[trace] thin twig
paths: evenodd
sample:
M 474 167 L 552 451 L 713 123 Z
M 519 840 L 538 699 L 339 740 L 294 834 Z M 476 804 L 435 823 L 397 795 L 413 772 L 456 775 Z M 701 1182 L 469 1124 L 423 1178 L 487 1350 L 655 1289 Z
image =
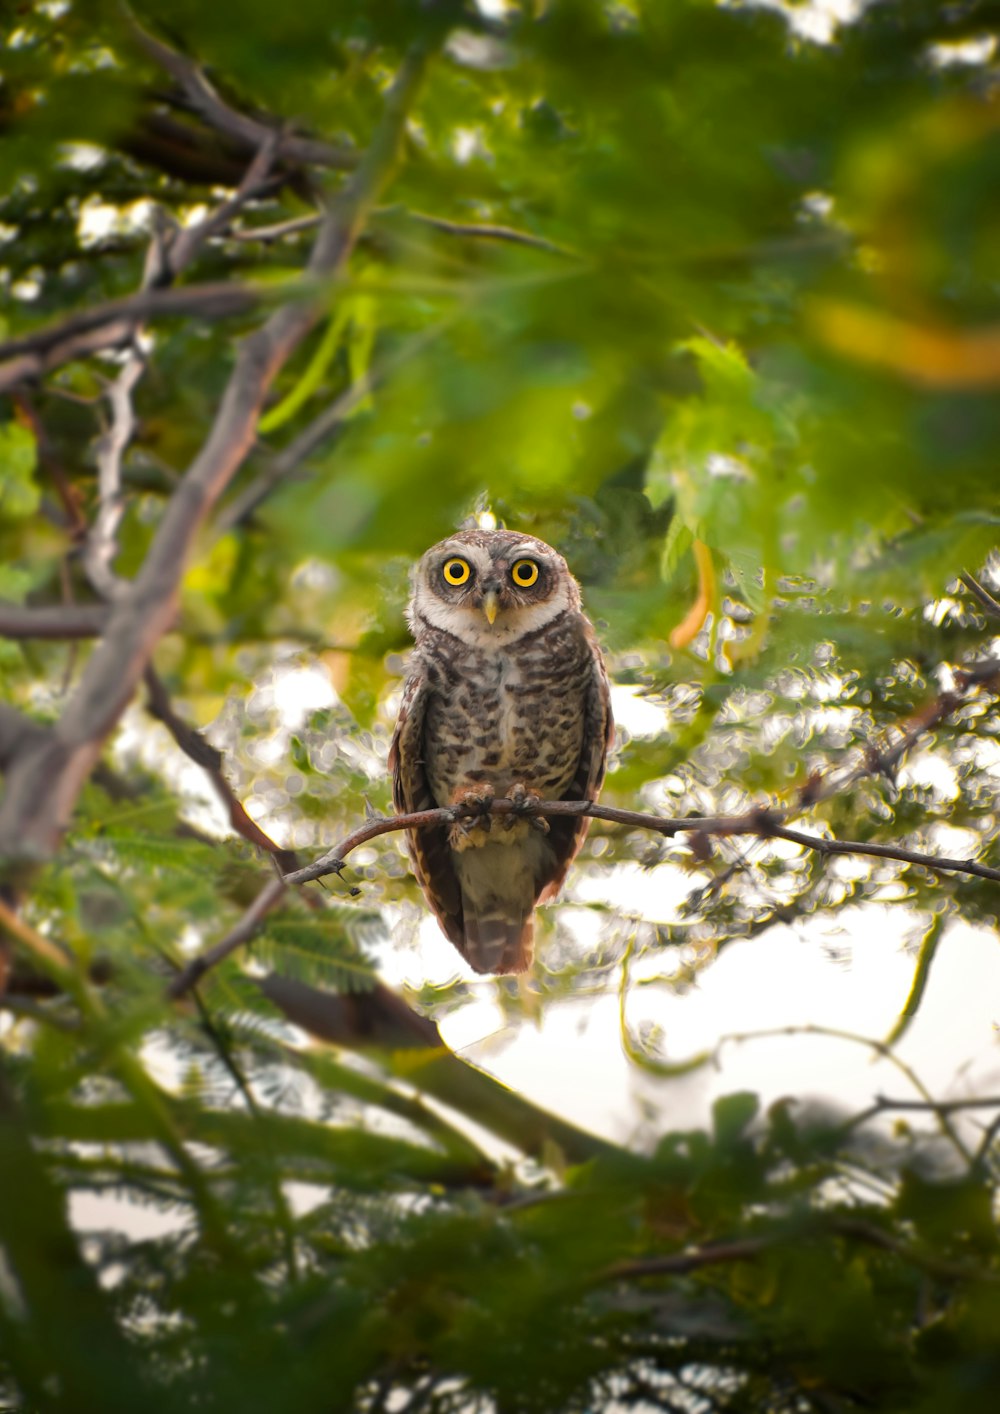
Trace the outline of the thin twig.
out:
M 990 1156 L 991 1151 L 1000 1134 L 1000 1112 L 984 1130 L 983 1136 L 974 1156 L 973 1168 L 979 1170 L 986 1163 Z
M 868 1113 L 874 1113 L 882 1111 L 924 1111 L 936 1113 L 949 1113 L 981 1108 L 1000 1108 L 1000 1096 L 974 1098 L 959 1100 L 933 1101 L 896 1099 L 879 1095 Z
M 784 839 L 823 854 L 842 853 L 889 858 L 943 872 L 959 872 L 1000 882 L 1000 870 L 971 860 L 956 860 L 891 846 L 832 840 L 785 827 L 781 822 L 786 813 L 761 807 L 739 816 L 689 817 L 673 819 L 583 801 L 515 802 L 496 797 L 485 807 L 458 806 L 436 808 L 402 815 L 370 818 L 336 847 L 312 863 L 267 884 L 233 930 L 188 965 L 171 985 L 170 996 L 182 996 L 210 969 L 251 938 L 266 915 L 279 901 L 284 889 L 342 871 L 348 854 L 381 835 L 406 829 L 440 828 L 485 811 L 492 815 L 538 814 L 548 817 L 584 816 L 639 829 L 647 829 L 668 837 L 690 832 L 700 836 L 753 836 Z M 955 675 L 960 689 L 992 682 L 1000 668 L 1000 664 L 990 661 Z M 938 722 L 946 716 L 941 697 L 921 714 L 921 720 Z M 901 1065 L 883 1043 L 871 1042 L 875 1047 Z M 955 694 L 948 694 L 949 712 L 959 704 Z M 947 1115 L 939 1116 L 947 1128 Z
M 794 790 L 793 804 L 784 815 L 805 809 L 842 792 L 868 775 L 881 775 L 891 779 L 902 760 L 919 738 L 944 722 L 961 704 L 963 696 L 969 689 L 982 686 L 993 689 L 1000 678 L 1000 660 L 990 658 L 966 668 L 958 668 L 953 671 L 954 688 L 940 693 L 914 713 L 891 745 L 881 748 L 873 745 L 858 749 L 845 766 L 820 776 L 812 776 Z
M 170 277 L 174 278 L 189 265 L 206 241 L 227 230 L 234 218 L 248 201 L 254 199 L 273 166 L 283 136 L 279 131 L 267 131 L 236 192 L 201 221 L 178 232 L 165 255 Z M 323 217 L 317 216 L 317 224 Z
M 177 1000 L 193 988 L 209 971 L 255 935 L 262 921 L 283 897 L 286 887 L 282 878 L 273 878 L 260 892 L 237 924 L 218 944 L 195 957 L 172 981 L 166 990 L 170 1000 Z
M 389 207 L 373 214 L 381 218 L 403 218 L 455 237 L 493 241 L 515 244 L 570 258 L 579 258 L 579 253 L 546 238 L 506 225 L 490 223 L 460 222 L 401 207 Z M 242 242 L 270 242 L 303 232 L 318 224 L 319 216 L 306 215 L 278 223 L 229 232 L 230 238 Z
M 595 1284 L 617 1281 L 642 1279 L 665 1275 L 683 1275 L 709 1266 L 753 1259 L 765 1251 L 800 1242 L 806 1237 L 840 1236 L 890 1252 L 906 1262 L 941 1280 L 997 1280 L 995 1274 L 981 1267 L 944 1261 L 908 1245 L 873 1223 L 851 1217 L 825 1216 L 802 1227 L 765 1236 L 707 1245 L 668 1255 L 624 1261 L 604 1269 L 593 1278 Z
M 460 819 L 484 813 L 501 816 L 589 817 L 671 836 L 691 831 L 704 835 L 750 835 L 785 838 L 823 853 L 873 854 L 942 871 L 964 872 L 1000 882 L 1000 869 L 889 847 L 878 847 L 859 842 L 831 841 L 775 827 L 766 811 L 755 811 L 743 816 L 694 817 L 670 819 L 588 802 L 546 801 L 513 802 L 507 799 L 494 799 L 485 807 L 460 806 L 436 808 L 408 814 L 371 819 L 312 864 L 270 881 L 227 937 L 193 961 L 170 986 L 171 997 L 182 995 L 210 969 L 253 936 L 266 913 L 277 904 L 284 888 L 306 883 L 331 874 L 340 874 L 349 854 L 379 836 L 398 831 L 450 826 Z
M 959 577 L 961 581 L 985 611 L 988 617 L 1000 620 L 1000 603 L 969 571 L 963 571 Z
M 760 1237 L 718 1243 L 658 1257 L 622 1261 L 606 1268 L 594 1277 L 595 1284 L 646 1278 L 665 1275 L 682 1275 L 713 1265 L 749 1260 L 776 1246 L 780 1239 L 776 1237 Z
M 809 1036 L 840 1040 L 865 1047 L 892 1066 L 911 1084 L 931 1112 L 935 1113 L 942 1133 L 949 1141 L 964 1162 L 970 1162 L 970 1155 L 966 1146 L 951 1122 L 949 1112 L 936 1106 L 928 1088 L 914 1069 L 901 1058 L 887 1042 L 841 1028 L 814 1023 L 804 1023 L 758 1029 L 752 1031 L 726 1033 L 719 1038 L 715 1047 L 700 1057 L 698 1061 L 716 1059 L 727 1044 L 740 1044 L 774 1037 Z M 859 1127 L 878 1110 L 870 1108 L 851 1117 L 842 1127 L 844 1134 Z
M 380 835 L 400 830 L 449 826 L 459 819 L 480 813 L 553 817 L 586 817 L 650 831 L 669 837 L 689 832 L 705 836 L 752 836 L 784 839 L 823 854 L 867 855 L 915 864 L 941 872 L 959 872 L 1000 882 L 1000 868 L 908 850 L 897 846 L 833 840 L 780 826 L 775 815 L 767 809 L 755 809 L 743 815 L 669 818 L 583 801 L 536 801 L 516 802 L 500 797 L 481 807 L 441 807 L 408 814 L 371 820 L 311 865 L 284 877 L 288 885 L 302 884 L 330 873 L 339 873 L 347 856 L 355 849 Z
M 323 216 L 319 213 L 297 217 L 281 222 L 265 225 L 235 229 L 228 232 L 228 239 L 240 242 L 253 242 L 268 243 L 314 229 L 320 224 Z
M 149 665 L 145 670 L 144 679 L 148 694 L 147 711 L 165 726 L 178 746 L 188 757 L 205 771 L 226 810 L 232 828 L 252 845 L 272 855 L 279 870 L 295 867 L 296 853 L 278 846 L 252 819 L 233 791 L 222 771 L 223 754 L 205 740 L 204 736 L 180 717 L 173 708 L 166 688 L 153 666 Z
M 492 223 L 461 222 L 406 208 L 386 208 L 379 216 L 402 216 L 409 220 L 455 237 L 515 244 L 572 259 L 580 259 L 579 252 L 533 233 L 502 224 Z

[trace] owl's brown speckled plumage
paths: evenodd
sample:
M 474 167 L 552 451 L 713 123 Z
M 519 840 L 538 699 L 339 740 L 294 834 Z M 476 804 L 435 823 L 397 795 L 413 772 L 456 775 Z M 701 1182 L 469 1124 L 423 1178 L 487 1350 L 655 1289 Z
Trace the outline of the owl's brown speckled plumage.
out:
M 606 674 L 590 623 L 581 610 L 579 591 L 562 557 L 542 540 L 508 531 L 469 530 L 456 533 L 427 552 L 416 568 L 409 617 L 416 643 L 390 753 L 395 809 L 410 812 L 488 796 L 594 799 L 600 790 L 613 731 Z M 406 833 L 414 872 L 444 932 L 478 972 L 523 971 L 531 961 L 534 905 L 557 894 L 590 823 L 582 818 L 542 820 L 507 815 Z

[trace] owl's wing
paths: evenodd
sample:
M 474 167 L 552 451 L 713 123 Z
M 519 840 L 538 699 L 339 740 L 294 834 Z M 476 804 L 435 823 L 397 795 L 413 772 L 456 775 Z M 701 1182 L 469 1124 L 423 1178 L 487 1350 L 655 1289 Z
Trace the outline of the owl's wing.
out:
M 388 763 L 392 779 L 393 802 L 397 813 L 409 813 L 438 807 L 426 776 L 424 736 L 426 712 L 429 690 L 425 679 L 416 671 L 406 680 L 401 706 L 389 752 Z M 449 940 L 461 948 L 464 944 L 462 901 L 461 891 L 453 866 L 446 826 L 405 831 L 413 871 L 429 905 Z
M 582 749 L 576 773 L 561 797 L 567 800 L 596 800 L 603 782 L 608 752 L 614 740 L 614 726 L 611 709 L 609 684 L 600 651 L 588 630 L 591 669 L 584 694 L 584 725 Z M 572 862 L 583 843 L 591 821 L 585 817 L 571 818 L 551 818 L 549 840 L 555 857 L 552 871 L 548 876 L 539 897 L 540 901 L 549 901 L 558 894 Z

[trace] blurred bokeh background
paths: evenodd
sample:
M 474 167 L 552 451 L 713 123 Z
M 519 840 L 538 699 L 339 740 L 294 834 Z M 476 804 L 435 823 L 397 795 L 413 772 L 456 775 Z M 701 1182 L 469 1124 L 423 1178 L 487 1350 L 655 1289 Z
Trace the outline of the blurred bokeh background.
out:
M 999 865 L 1000 724 L 994 691 L 962 674 L 997 654 L 1000 409 L 1000 164 L 996 3 L 757 4 L 677 0 L 190 4 L 55 0 L 7 8 L 0 106 L 0 271 L 6 341 L 138 292 L 184 232 L 204 231 L 175 288 L 195 291 L 188 313 L 156 313 L 96 350 L 50 344 L 41 370 L 0 369 L 0 697 L 40 722 L 59 721 L 93 649 L 30 632 L 32 611 L 95 609 L 136 576 L 215 418 L 241 341 L 284 301 L 312 301 L 316 326 L 275 377 L 253 444 L 190 549 L 176 620 L 154 647 L 158 700 L 147 683 L 115 727 L 54 859 L 9 879 L 26 926 L 78 959 L 101 1008 L 15 973 L 0 1037 L 29 1130 L 57 1144 L 51 1172 L 131 1341 L 156 1348 L 167 1408 L 267 1408 L 285 1339 L 308 1343 L 326 1319 L 273 1275 L 282 1258 L 310 1275 L 397 1232 L 401 1212 L 451 1204 L 453 1178 L 423 1171 L 403 1142 L 509 1174 L 481 1182 L 542 1187 L 591 1154 L 528 1116 L 534 1103 L 638 1156 L 658 1153 L 664 1132 L 705 1128 L 731 1091 L 842 1118 L 887 1094 L 928 1106 L 910 1125 L 875 1125 L 892 1158 L 855 1160 L 891 1211 L 905 1162 L 992 1184 L 997 1162 L 989 1112 L 934 1109 L 998 1092 L 998 882 L 886 858 L 830 857 L 778 839 L 650 834 L 596 823 L 561 902 L 542 910 L 535 969 L 522 980 L 476 978 L 429 920 L 396 835 L 355 851 L 344 877 L 284 898 L 178 1010 L 162 1002 L 164 978 L 230 933 L 269 877 L 268 845 L 309 859 L 391 804 L 384 763 L 405 664 L 409 566 L 468 517 L 541 535 L 569 560 L 607 655 L 619 732 L 605 801 L 669 817 L 786 809 L 807 832 Z M 474 1359 L 471 1326 L 452 1351 L 414 1328 L 390 1357 L 343 1314 L 343 1393 L 321 1403 L 318 1367 L 304 1361 L 298 1408 L 615 1408 L 636 1368 L 616 1352 L 620 1387 L 592 1385 L 577 1352 L 546 1393 L 530 1357 L 520 1384 Z M 972 1304 L 969 1365 L 878 1380 L 863 1360 L 841 1385 L 821 1359 L 813 1383 L 731 1355 L 726 1321 L 706 1306 L 694 1342 L 719 1379 L 670 1397 L 679 1409 L 945 1408 L 953 1377 L 987 1408 L 986 1305 Z M 222 1311 L 245 1277 L 217 1272 L 214 1316 L 181 1288 L 204 1268 L 196 1240 L 219 1184 L 239 1201 L 268 1296 L 240 1325 L 278 1321 L 252 1390 L 237 1379 Z M 306 272 L 323 202 L 348 190 L 405 53 L 431 52 L 406 116 L 397 167 L 335 279 Z M 444 1088 L 460 1140 L 450 1138 L 393 1032 L 377 1060 L 352 1053 L 385 986 L 438 1028 L 448 1047 L 514 1089 L 528 1108 L 498 1121 L 483 1093 Z M 85 1359 L 48 1395 L 50 1370 L 8 1310 L 12 1388 L 44 1408 L 134 1407 L 139 1374 L 91 1387 Z M 317 1049 L 265 981 L 276 976 L 338 998 L 351 1057 Z M 671 1204 L 648 1220 L 653 1243 L 730 1236 L 736 1207 Z M 160 1160 L 148 1080 L 201 1158 Z M 262 1146 L 214 1117 L 233 1109 L 290 1123 Z M 755 1317 L 800 1299 L 777 1277 L 737 1296 Z M 129 361 L 131 423 L 107 470 Z M 333 1123 L 347 1149 L 331 1177 L 320 1137 Z M 244 178 L 270 132 L 278 153 L 249 191 Z M 122 1044 L 147 1079 L 101 1060 Z M 112 525 L 112 552 L 95 568 L 96 527 Z M 731 1389 L 719 1375 L 722 1346 L 743 1374 Z M 240 306 L 198 302 L 209 288 L 236 291 Z M 221 755 L 192 759 L 192 728 Z M 184 1257 L 150 1235 L 186 1232 Z M 374 1257 L 357 1291 L 382 1291 Z M 311 1197 L 289 1215 L 280 1184 Z M 492 1315 L 513 1300 L 497 1275 Z

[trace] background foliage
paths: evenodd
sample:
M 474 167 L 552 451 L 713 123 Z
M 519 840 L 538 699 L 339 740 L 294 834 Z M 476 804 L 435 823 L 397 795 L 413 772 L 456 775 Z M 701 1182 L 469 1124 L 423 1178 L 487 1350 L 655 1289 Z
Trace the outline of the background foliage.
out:
M 383 763 L 401 667 L 408 563 L 476 507 L 557 544 L 580 578 L 616 680 L 661 710 L 657 736 L 621 740 L 606 800 L 678 818 L 780 806 L 811 832 L 997 865 L 999 755 L 991 612 L 956 576 L 995 577 L 1000 360 L 996 4 L 881 0 L 820 40 L 821 11 L 683 0 L 456 3 L 114 4 L 52 0 L 5 7 L 0 203 L 6 340 L 0 431 L 0 656 L 8 817 L 40 724 L 65 745 L 102 626 L 113 700 L 139 574 L 185 494 L 245 337 L 277 308 L 308 309 L 303 335 L 273 369 L 260 422 L 183 544 L 184 582 L 128 661 L 147 682 L 71 792 L 71 820 L 38 850 L 6 835 L 0 1148 L 0 1389 L 17 1410 L 776 1410 L 992 1411 L 1000 1378 L 995 1105 L 972 1124 L 914 1091 L 926 1110 L 894 1128 L 728 1096 L 707 1132 L 665 1133 L 652 1153 L 621 1150 L 538 1110 L 444 1050 L 433 1023 L 469 995 L 464 976 L 400 999 L 377 976 L 390 947 L 411 947 L 419 909 L 401 854 L 386 840 L 331 886 L 273 898 L 238 948 L 176 1001 L 166 988 L 191 956 L 229 936 L 270 877 L 266 851 L 325 848 L 390 801 Z M 890 906 L 914 920 L 916 1009 L 942 932 L 958 919 L 997 929 L 997 881 L 883 858 L 840 871 L 822 854 L 771 842 L 598 828 L 579 869 L 594 878 L 630 861 L 689 869 L 692 889 L 668 925 L 607 908 L 586 942 L 553 908 L 530 983 L 491 983 L 510 1018 L 620 987 L 690 978 L 730 942 L 782 921 Z M 78 330 L 37 350 L 36 332 L 145 288 L 153 298 L 86 345 Z M 331 197 L 358 240 L 336 269 L 307 271 L 319 209 Z M 125 1197 L 146 1219 L 85 1236 L 74 1216 L 87 1194 Z M 655 1035 L 622 1030 L 635 1064 L 669 1070 Z M 401 71 L 398 161 L 385 144 Z M 936 771 L 896 772 L 914 742 Z M 167 256 L 191 230 L 202 233 L 176 272 Z

